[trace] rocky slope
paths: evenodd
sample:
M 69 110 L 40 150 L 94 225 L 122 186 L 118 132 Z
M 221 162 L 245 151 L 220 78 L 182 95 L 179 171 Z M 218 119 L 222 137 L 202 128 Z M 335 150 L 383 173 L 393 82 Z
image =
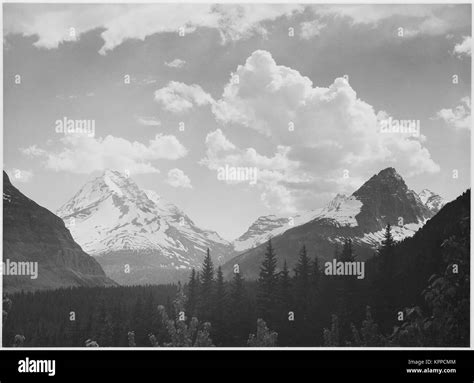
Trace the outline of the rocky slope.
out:
M 14 266 L 19 266 L 18 262 L 37 262 L 37 279 L 32 275 L 4 275 L 4 292 L 29 291 L 41 289 L 52 289 L 75 286 L 107 286 L 116 285 L 113 281 L 107 278 L 99 263 L 81 249 L 75 241 L 61 219 L 48 210 L 42 207 L 24 195 L 10 183 L 8 176 L 4 171 L 3 176 L 3 256 L 5 272 L 11 272 Z

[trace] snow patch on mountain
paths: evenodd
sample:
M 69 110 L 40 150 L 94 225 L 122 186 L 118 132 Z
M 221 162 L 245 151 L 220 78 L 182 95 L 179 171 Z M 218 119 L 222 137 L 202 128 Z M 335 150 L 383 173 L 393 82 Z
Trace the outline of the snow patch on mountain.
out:
M 337 227 L 342 227 L 347 226 L 352 227 L 357 226 L 356 216 L 360 211 L 362 203 L 353 196 L 348 197 L 339 193 L 326 207 L 305 212 L 292 217 L 271 215 L 259 217 L 249 228 L 246 232 L 233 242 L 234 248 L 237 252 L 241 252 L 259 245 L 278 235 L 282 234 L 293 227 L 302 225 L 313 220 L 324 220 Z
M 333 224 L 338 227 L 346 227 L 344 226 L 354 227 L 358 225 L 356 217 L 360 212 L 363 203 L 353 196 L 347 197 L 344 195 L 338 194 L 321 212 L 315 219 L 320 220 L 324 219 L 332 221 Z
M 207 248 L 219 250 L 216 255 L 223 256 L 230 251 L 230 244 L 215 232 L 197 227 L 191 219 L 178 207 L 162 198 L 154 191 L 142 190 L 127 176 L 115 171 L 106 170 L 101 176 L 90 181 L 70 200 L 56 212 L 63 219 L 74 238 L 87 253 L 96 256 L 121 251 L 143 252 L 150 255 L 156 254 L 173 261 L 174 268 L 199 266 Z
M 256 247 L 272 238 L 282 234 L 293 227 L 305 224 L 312 221 L 319 221 L 323 224 L 331 225 L 338 228 L 348 227 L 352 228 L 361 227 L 365 234 L 357 240 L 370 244 L 379 245 L 384 231 L 378 229 L 384 227 L 389 217 L 380 212 L 374 203 L 382 194 L 385 196 L 383 208 L 390 213 L 390 220 L 398 223 L 399 219 L 390 209 L 395 210 L 401 205 L 408 206 L 411 213 L 404 220 L 409 223 L 402 226 L 393 225 L 394 237 L 398 240 L 411 236 L 434 214 L 446 203 L 443 198 L 427 189 L 423 190 L 419 195 L 412 190 L 408 189 L 402 177 L 392 167 L 383 170 L 350 196 L 338 194 L 322 209 L 313 210 L 291 217 L 280 217 L 273 215 L 259 217 L 242 236 L 233 241 L 234 249 L 240 252 Z M 364 214 L 360 214 L 365 204 L 371 206 Z M 392 204 L 384 205 L 385 201 L 390 200 Z
M 446 203 L 447 201 L 443 198 L 437 194 L 428 189 L 423 189 L 419 194 L 420 199 L 424 205 L 426 205 L 433 213 L 437 213 Z
M 424 221 L 419 223 L 413 223 L 402 226 L 391 226 L 391 232 L 394 240 L 399 241 L 412 236 L 424 225 Z M 365 233 L 363 237 L 354 239 L 354 243 L 365 243 L 370 245 L 373 247 L 378 247 L 384 238 L 385 233 L 385 229 L 375 232 Z

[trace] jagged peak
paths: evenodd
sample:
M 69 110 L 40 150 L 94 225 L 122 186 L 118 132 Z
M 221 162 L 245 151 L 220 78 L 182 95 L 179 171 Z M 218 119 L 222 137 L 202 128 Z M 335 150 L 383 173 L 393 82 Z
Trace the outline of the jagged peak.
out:
M 102 173 L 100 177 L 104 178 L 107 177 L 114 178 L 127 179 L 130 177 L 124 172 L 120 172 L 120 171 L 108 168 L 107 167 Z
M 425 188 L 418 194 L 422 195 L 420 194 L 436 194 L 430 190 L 431 189 Z
M 378 187 L 378 185 L 390 185 L 391 188 L 400 189 L 405 192 L 408 192 L 408 188 L 404 180 L 396 170 L 394 167 L 389 167 L 382 170 L 377 174 L 374 175 L 367 181 L 358 189 L 352 195 L 357 197 L 365 193 L 370 190 L 374 187 Z
M 394 167 L 387 167 L 379 172 L 377 175 L 377 177 L 391 177 L 395 178 L 399 180 L 404 180 Z

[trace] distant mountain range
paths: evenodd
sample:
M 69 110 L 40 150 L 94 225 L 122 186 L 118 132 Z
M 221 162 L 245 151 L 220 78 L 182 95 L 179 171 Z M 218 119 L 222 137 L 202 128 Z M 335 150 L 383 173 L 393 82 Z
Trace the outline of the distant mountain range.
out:
M 409 221 L 404 221 L 404 230 L 399 230 L 395 227 L 397 239 L 401 239 L 408 235 L 428 218 L 437 213 L 446 202 L 443 198 L 427 189 L 425 189 L 417 196 L 415 192 L 408 189 L 394 168 L 388 168 L 373 177 L 371 182 L 365 185 L 349 197 L 339 194 L 322 209 L 314 210 L 291 217 L 281 217 L 273 215 L 261 216 L 250 226 L 248 230 L 233 242 L 235 251 L 240 252 L 256 247 L 261 244 L 267 242 L 269 238 L 275 237 L 294 227 L 314 220 L 330 222 L 336 227 L 355 227 L 361 224 L 366 226 L 364 232 L 368 233 L 380 230 L 380 220 L 385 221 L 380 212 L 376 211 L 369 213 L 366 209 L 374 209 L 371 200 L 372 196 L 376 197 L 385 198 L 384 194 L 389 194 L 396 191 L 405 198 L 400 199 L 398 205 L 393 207 L 395 213 L 391 218 L 396 217 L 398 222 L 398 212 L 399 206 L 408 206 L 413 205 L 415 210 L 406 217 Z M 365 201 L 367 205 L 361 215 L 362 201 Z M 368 216 L 372 216 L 369 222 L 363 222 Z M 386 184 L 385 191 L 381 189 L 382 184 Z M 368 235 L 366 240 L 371 240 Z M 380 201 L 380 205 L 385 202 Z M 408 226 L 405 224 L 413 224 Z
M 317 255 L 323 260 L 333 258 L 336 246 L 341 246 L 345 238 L 351 238 L 359 259 L 365 259 L 372 255 L 382 240 L 384 229 L 388 223 L 392 224 L 394 239 L 399 240 L 411 236 L 446 203 L 441 197 L 425 189 L 422 195 L 423 199 L 416 193 L 408 188 L 403 179 L 394 168 L 387 168 L 372 177 L 350 196 L 338 195 L 324 208 L 295 217 L 293 227 L 288 218 L 283 219 L 273 216 L 261 217 L 240 237 L 234 243 L 235 248 L 242 251 L 223 267 L 229 275 L 234 264 L 238 264 L 247 279 L 257 278 L 268 239 L 272 237 L 273 245 L 277 253 L 280 267 L 285 259 L 291 269 L 295 266 L 300 248 L 304 244 L 311 256 Z
M 3 284 L 4 292 L 10 293 L 22 290 L 29 291 L 77 286 L 111 286 L 116 284 L 106 276 L 98 262 L 82 250 L 80 246 L 76 243 L 60 218 L 28 198 L 12 185 L 8 176 L 4 171 L 3 176 L 3 251 L 4 273 Z M 20 270 L 27 271 L 30 273 L 21 275 Z M 36 269 L 36 276 L 30 272 Z
M 345 238 L 351 238 L 360 259 L 370 257 L 379 245 L 387 222 L 392 225 L 395 239 L 399 240 L 411 236 L 446 203 L 442 197 L 426 189 L 419 195 L 408 188 L 400 175 L 392 168 L 387 168 L 372 177 L 350 196 L 338 195 L 323 208 L 309 211 L 290 217 L 267 216 L 259 217 L 244 234 L 231 243 L 223 239 L 215 232 L 198 227 L 180 208 L 162 198 L 154 191 L 140 189 L 131 178 L 117 171 L 107 170 L 87 183 L 57 211 L 58 217 L 27 198 L 11 185 L 8 176 L 4 175 L 5 255 L 15 259 L 30 258 L 41 259 L 45 283 L 22 280 L 28 288 L 57 287 L 86 284 L 113 284 L 104 275 L 121 284 L 168 283 L 186 279 L 191 268 L 199 268 L 209 247 L 215 264 L 222 265 L 228 275 L 234 264 L 238 263 L 246 278 L 252 279 L 257 277 L 267 241 L 272 238 L 280 263 L 286 259 L 290 268 L 294 266 L 300 247 L 305 244 L 310 254 L 326 259 L 333 257 L 335 247 L 341 245 Z M 35 224 L 43 220 L 48 223 Z M 49 268 L 52 274 L 45 272 Z

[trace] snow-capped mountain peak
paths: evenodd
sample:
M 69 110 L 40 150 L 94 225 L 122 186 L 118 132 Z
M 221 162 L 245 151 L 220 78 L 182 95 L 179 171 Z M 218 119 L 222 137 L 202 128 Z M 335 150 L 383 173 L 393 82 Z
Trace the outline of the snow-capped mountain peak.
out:
M 428 189 L 425 188 L 418 194 L 421 200 L 425 205 L 426 203 L 430 197 L 434 195 L 434 193 Z
M 437 194 L 428 189 L 425 188 L 418 194 L 422 203 L 428 207 L 433 213 L 437 213 L 446 203 L 446 200 Z
M 177 206 L 167 201 L 154 191 L 140 189 L 130 177 L 117 171 L 107 170 L 102 174 L 88 182 L 75 195 L 56 212 L 65 222 L 74 238 L 87 253 L 99 257 L 116 253 L 151 254 L 161 260 L 160 267 L 167 268 L 182 268 L 199 267 L 208 247 L 215 256 L 217 262 L 224 261 L 232 246 L 215 232 L 200 228 Z
M 383 234 L 383 230 L 388 222 L 397 225 L 403 221 L 403 227 L 397 232 L 399 239 L 404 236 L 411 235 L 445 204 L 440 197 L 430 191 L 424 191 L 420 195 L 409 189 L 400 175 L 392 166 L 381 171 L 372 177 L 351 195 L 337 194 L 325 207 L 296 215 L 290 222 L 288 218 L 270 215 L 258 218 L 243 235 L 233 242 L 236 251 L 243 251 L 259 245 L 270 238 L 284 233 L 293 227 L 305 224 L 313 221 L 337 228 L 356 228 L 361 231 L 363 236 L 375 243 L 380 236 L 373 237 L 372 233 L 379 233 Z
M 248 228 L 248 230 L 233 242 L 234 249 L 237 251 L 242 251 L 259 245 L 267 241 L 272 237 L 282 233 L 283 232 L 288 229 L 293 222 L 287 217 L 279 217 L 275 215 L 259 216 L 256 221 Z

